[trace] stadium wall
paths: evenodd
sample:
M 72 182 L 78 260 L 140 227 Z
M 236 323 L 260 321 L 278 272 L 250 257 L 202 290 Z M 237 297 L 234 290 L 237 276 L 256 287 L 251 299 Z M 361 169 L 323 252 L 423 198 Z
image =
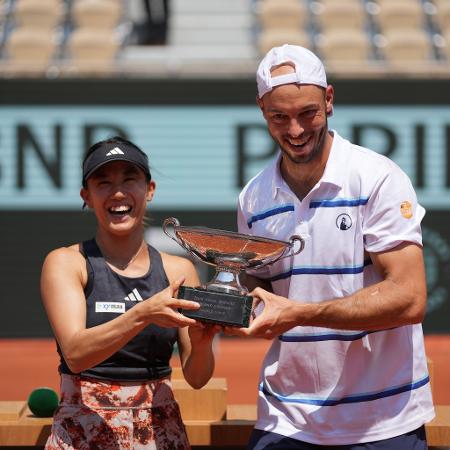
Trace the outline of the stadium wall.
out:
M 255 103 L 255 84 L 253 80 L 212 79 L 204 80 L 172 79 L 159 80 L 137 79 L 57 79 L 53 80 L 5 79 L 0 81 L 0 297 L 2 301 L 0 320 L 0 337 L 42 337 L 51 335 L 39 296 L 39 276 L 43 259 L 51 249 L 92 237 L 95 227 L 93 214 L 82 210 L 79 194 L 82 155 L 92 142 L 118 133 L 133 140 L 148 153 L 157 187 L 156 197 L 150 208 L 148 230 L 152 230 L 152 241 L 162 250 L 177 251 L 164 240 L 160 227 L 165 217 L 175 216 L 185 225 L 199 225 L 234 230 L 236 198 L 243 184 L 274 157 L 276 149 L 266 131 L 262 117 Z M 426 333 L 450 333 L 450 228 L 450 93 L 449 80 L 390 79 L 377 80 L 369 79 L 352 80 L 330 79 L 335 88 L 335 114 L 330 120 L 330 126 L 352 141 L 371 148 L 392 158 L 408 173 L 427 212 L 423 225 L 429 301 L 424 328 Z

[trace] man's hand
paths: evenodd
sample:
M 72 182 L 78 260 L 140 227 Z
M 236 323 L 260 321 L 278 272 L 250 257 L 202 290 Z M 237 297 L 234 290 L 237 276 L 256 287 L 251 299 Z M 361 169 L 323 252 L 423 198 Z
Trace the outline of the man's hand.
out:
M 258 287 L 250 293 L 254 298 L 254 309 L 258 308 L 261 302 L 265 305 L 261 313 L 254 318 L 248 328 L 224 327 L 224 332 L 230 335 L 254 337 L 268 339 L 272 339 L 282 334 L 286 331 L 298 325 L 296 317 L 298 302 L 294 302 L 284 297 L 276 295 Z

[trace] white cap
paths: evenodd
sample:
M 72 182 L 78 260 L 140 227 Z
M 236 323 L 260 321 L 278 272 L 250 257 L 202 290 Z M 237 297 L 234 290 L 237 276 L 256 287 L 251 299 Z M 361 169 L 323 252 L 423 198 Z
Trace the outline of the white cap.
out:
M 328 84 L 327 83 L 325 70 L 323 65 L 319 58 L 311 51 L 303 47 L 294 45 L 284 44 L 283 46 L 272 48 L 265 56 L 259 64 L 256 75 L 258 92 L 259 99 L 260 98 L 275 87 L 280 85 L 293 83 L 302 84 L 311 84 L 320 86 L 326 88 Z M 294 65 L 295 73 L 291 73 L 274 77 L 271 74 L 271 69 L 284 63 L 290 63 Z

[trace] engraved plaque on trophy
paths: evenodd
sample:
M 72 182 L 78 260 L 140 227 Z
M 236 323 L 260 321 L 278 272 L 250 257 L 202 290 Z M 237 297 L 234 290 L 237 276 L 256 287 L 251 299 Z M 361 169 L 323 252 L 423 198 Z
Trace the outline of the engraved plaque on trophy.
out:
M 204 227 L 182 227 L 176 218 L 167 218 L 163 224 L 164 233 L 198 259 L 216 267 L 216 273 L 212 280 L 202 286 L 193 288 L 185 286 L 181 286 L 178 294 L 179 298 L 198 302 L 202 306 L 197 310 L 182 310 L 182 314 L 200 321 L 219 324 L 229 326 L 248 327 L 252 310 L 253 298 L 249 295 L 247 289 L 239 282 L 239 274 L 247 269 L 257 269 L 276 262 L 283 258 L 294 256 L 302 251 L 304 247 L 304 241 L 301 237 L 296 235 L 292 236 L 288 242 Z

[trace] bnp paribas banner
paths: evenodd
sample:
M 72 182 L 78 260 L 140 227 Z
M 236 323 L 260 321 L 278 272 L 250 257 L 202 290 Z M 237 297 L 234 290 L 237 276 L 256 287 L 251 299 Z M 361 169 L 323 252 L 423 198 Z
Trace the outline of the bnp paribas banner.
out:
M 88 106 L 0 106 L 0 210 L 66 210 L 80 211 L 82 203 L 79 197 L 82 157 L 87 148 L 98 140 L 118 134 L 131 139 L 149 155 L 153 176 L 157 183 L 157 192 L 152 208 L 172 213 L 178 210 L 189 211 L 234 211 L 238 194 L 242 186 L 274 157 L 277 150 L 268 134 L 260 112 L 256 106 L 128 106 L 114 105 L 106 107 Z M 429 299 L 427 316 L 432 330 L 449 331 L 450 302 L 450 107 L 396 106 L 337 106 L 329 126 L 355 143 L 368 147 L 393 159 L 411 177 L 420 201 L 428 210 L 423 226 Z
M 79 194 L 82 153 L 95 141 L 117 134 L 127 137 L 140 146 L 149 156 L 158 190 L 154 206 L 160 209 L 230 209 L 235 207 L 237 194 L 244 183 L 261 169 L 275 155 L 276 149 L 266 130 L 260 111 L 255 106 L 172 106 L 168 107 L 138 106 L 118 106 L 98 107 L 94 106 L 46 107 L 22 106 L 0 106 L 0 209 L 79 209 L 81 204 Z M 390 157 L 408 173 L 416 187 L 420 201 L 427 208 L 450 209 L 450 107 L 381 107 L 337 106 L 329 125 L 346 138 Z

